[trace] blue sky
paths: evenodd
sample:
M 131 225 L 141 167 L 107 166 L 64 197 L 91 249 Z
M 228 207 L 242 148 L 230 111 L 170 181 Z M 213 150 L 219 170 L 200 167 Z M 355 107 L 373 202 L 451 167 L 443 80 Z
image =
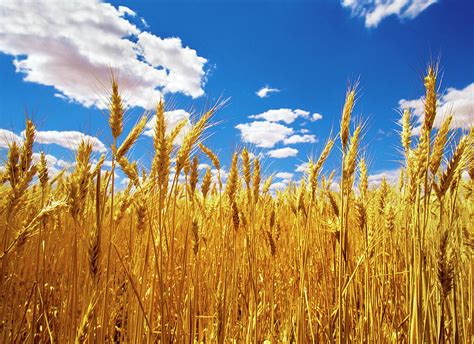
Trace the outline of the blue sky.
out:
M 122 1 L 100 2 L 88 0 L 71 5 L 48 2 L 3 2 L 0 6 L 0 130 L 0 157 L 5 157 L 7 140 L 21 139 L 26 113 L 34 119 L 40 133 L 36 151 L 43 150 L 50 155 L 52 168 L 60 168 L 74 159 L 74 146 L 82 133 L 94 137 L 97 156 L 101 153 L 110 154 L 111 136 L 104 107 L 110 67 L 117 72 L 129 107 L 125 131 L 129 130 L 146 108 L 152 108 L 162 94 L 170 111 L 170 124 L 192 113 L 201 113 L 220 97 L 231 99 L 212 119 L 216 124 L 207 131 L 206 144 L 216 151 L 228 167 L 232 151 L 246 146 L 263 157 L 266 174 L 281 172 L 294 173 L 293 179 L 299 179 L 298 166 L 320 152 L 329 134 L 337 132 L 346 89 L 350 83 L 359 80 L 358 98 L 353 117 L 366 123 L 361 153 L 366 156 L 374 182 L 382 175 L 394 175 L 399 165 L 397 125 L 400 107 L 413 107 L 416 126 L 421 114 L 423 89 L 422 76 L 428 62 L 440 60 L 442 72 L 440 118 L 451 109 L 455 112 L 454 128 L 465 129 L 474 123 L 474 23 L 474 4 L 470 1 L 439 0 L 247 1 Z M 143 134 L 130 156 L 147 166 L 153 153 L 151 138 Z M 326 166 L 326 171 L 339 167 L 340 151 L 335 148 Z M 264 87 L 277 90 L 260 97 L 256 93 Z

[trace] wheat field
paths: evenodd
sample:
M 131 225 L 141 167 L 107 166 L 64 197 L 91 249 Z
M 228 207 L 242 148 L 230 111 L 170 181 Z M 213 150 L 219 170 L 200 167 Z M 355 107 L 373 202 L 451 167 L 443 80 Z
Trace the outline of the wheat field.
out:
M 409 109 L 403 111 L 400 121 L 400 176 L 395 184 L 385 180 L 377 187 L 368 186 L 368 168 L 359 148 L 365 131 L 363 123 L 351 125 L 357 89 L 348 88 L 338 131 L 316 150 L 321 154 L 309 162 L 309 171 L 301 181 L 290 183 L 284 191 L 270 191 L 272 176 L 263 176 L 261 162 L 247 147 L 235 152 L 227 180 L 197 171 L 199 162 L 207 162 L 220 172 L 220 160 L 205 144 L 203 136 L 219 110 L 220 103 L 198 118 L 180 146 L 173 145 L 185 122 L 167 132 L 163 101 L 156 106 L 157 121 L 153 137 L 154 155 L 150 169 L 144 170 L 128 158 L 148 119 L 145 114 L 128 134 L 123 132 L 124 106 L 116 78 L 112 82 L 109 103 L 109 124 L 113 138 L 111 168 L 103 168 L 104 156 L 92 163 L 92 143 L 83 141 L 77 150 L 75 166 L 56 175 L 49 173 L 44 152 L 38 161 L 32 158 L 36 124 L 27 119 L 24 143 L 12 142 L 4 159 L 0 190 L 0 343 L 100 343 L 104 342 L 183 343 L 336 343 L 465 343 L 474 342 L 474 264 L 473 259 L 474 173 L 474 129 L 463 133 L 450 130 L 451 115 L 445 116 L 439 130 L 432 127 L 437 113 L 437 68 L 430 65 L 425 75 L 425 110 L 420 135 L 412 136 L 413 120 Z M 324 162 L 333 153 L 342 157 L 338 171 L 324 171 Z M 117 188 L 114 178 L 115 169 L 121 169 L 131 181 L 126 188 Z

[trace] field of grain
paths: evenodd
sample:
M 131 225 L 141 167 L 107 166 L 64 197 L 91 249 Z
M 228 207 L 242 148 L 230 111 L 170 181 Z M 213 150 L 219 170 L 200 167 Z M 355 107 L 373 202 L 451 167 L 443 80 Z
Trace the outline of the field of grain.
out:
M 172 145 L 185 122 L 167 135 L 163 101 L 156 108 L 157 123 L 153 140 L 155 154 L 149 171 L 142 171 L 127 155 L 144 129 L 147 117 L 140 119 L 130 133 L 122 132 L 124 111 L 118 83 L 113 79 L 109 104 L 109 125 L 114 139 L 111 170 L 101 167 L 105 157 L 93 164 L 91 143 L 82 142 L 77 151 L 75 167 L 52 177 L 48 171 L 44 153 L 38 161 L 32 160 L 36 125 L 27 119 L 24 144 L 11 143 L 5 158 L 0 187 L 0 343 L 134 342 L 287 343 L 333 342 L 396 343 L 468 343 L 474 341 L 474 265 L 473 261 L 474 171 L 474 131 L 463 133 L 450 130 L 451 116 L 446 116 L 440 129 L 434 131 L 438 94 L 436 67 L 429 67 L 425 76 L 425 113 L 420 135 L 412 136 L 413 119 L 409 110 L 402 112 L 400 135 L 401 172 L 397 184 L 384 181 L 377 188 L 369 188 L 367 166 L 359 150 L 365 129 L 361 122 L 353 127 L 351 117 L 357 90 L 349 87 L 341 116 L 339 133 L 320 146 L 320 157 L 309 162 L 309 172 L 300 182 L 292 182 L 284 191 L 270 192 L 271 176 L 263 176 L 261 162 L 245 148 L 234 153 L 227 182 L 212 178 L 210 170 L 198 173 L 198 163 L 205 161 L 220 171 L 220 159 L 204 144 L 203 135 L 219 109 L 219 103 L 198 119 L 179 146 Z M 324 171 L 325 159 L 337 149 L 342 157 L 339 171 Z M 113 170 L 122 169 L 131 182 L 124 190 L 116 188 Z

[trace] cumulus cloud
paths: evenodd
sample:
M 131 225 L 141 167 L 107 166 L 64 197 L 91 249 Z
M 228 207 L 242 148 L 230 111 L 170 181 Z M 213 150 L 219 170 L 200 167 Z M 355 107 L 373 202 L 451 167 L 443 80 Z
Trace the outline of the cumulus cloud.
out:
M 244 142 L 251 143 L 263 148 L 272 148 L 277 143 L 282 141 L 288 137 L 293 134 L 293 129 L 280 124 L 267 121 L 255 121 L 255 122 L 243 124 L 238 124 L 235 128 L 241 131 L 241 137 Z
M 18 145 L 22 144 L 23 139 L 19 136 L 14 133 L 14 132 L 4 129 L 0 129 L 0 148 L 8 148 L 9 144 L 11 144 L 15 141 Z
M 181 92 L 194 98 L 203 95 L 204 91 L 201 87 L 204 74 L 203 66 L 207 61 L 206 59 L 198 56 L 195 50 L 182 46 L 182 41 L 178 38 L 169 38 L 163 39 L 147 32 L 143 32 L 139 34 L 138 46 L 142 49 L 144 58 L 154 66 L 164 66 L 169 70 L 167 82 L 163 90 L 166 92 L 170 92 L 174 93 Z
M 284 147 L 286 148 L 283 148 L 272 150 L 267 153 L 270 157 L 275 158 L 282 158 L 293 157 L 297 155 L 298 154 L 298 150 L 293 148 L 288 147 Z
M 448 88 L 446 93 L 439 98 L 437 112 L 434 123 L 434 128 L 439 128 L 446 116 L 453 113 L 453 120 L 451 124 L 452 128 L 468 129 L 474 125 L 474 82 L 462 89 Z M 413 135 L 418 135 L 424 119 L 424 98 L 422 97 L 418 99 L 408 100 L 403 99 L 399 101 L 399 106 L 402 108 L 411 108 L 416 118 L 416 126 L 413 131 Z
M 377 27 L 381 21 L 388 16 L 395 15 L 402 19 L 413 19 L 433 4 L 437 2 L 437 0 L 342 0 L 342 6 L 351 9 L 353 15 L 363 17 L 365 20 L 365 27 Z
M 333 192 L 338 192 L 340 191 L 340 187 L 339 183 L 335 182 L 334 180 L 329 187 L 329 190 Z
M 310 112 L 299 109 L 294 110 L 285 108 L 280 109 L 275 109 L 269 110 L 260 114 L 249 116 L 250 118 L 257 119 L 263 119 L 270 122 L 279 122 L 281 121 L 287 124 L 293 123 L 295 119 L 299 117 L 307 118 Z
M 42 144 L 55 144 L 71 150 L 76 150 L 78 146 L 83 139 L 92 144 L 93 151 L 104 153 L 108 150 L 105 145 L 96 137 L 90 136 L 77 131 L 36 131 L 35 142 Z M 7 148 L 9 144 L 15 141 L 21 145 L 25 137 L 25 131 L 22 131 L 20 135 L 16 135 L 14 132 L 0 128 L 0 148 Z
M 105 160 L 102 165 L 104 167 L 110 167 L 111 169 L 112 165 L 112 161 L 110 160 Z
M 273 148 L 277 143 L 282 142 L 285 144 L 308 143 L 313 143 L 318 141 L 315 135 L 305 134 L 310 132 L 304 128 L 298 131 L 304 135 L 295 134 L 293 129 L 288 125 L 294 122 L 297 118 L 312 119 L 309 111 L 298 109 L 292 110 L 285 107 L 280 109 L 272 109 L 256 115 L 249 116 L 249 118 L 256 119 L 260 119 L 263 121 L 255 121 L 251 123 L 238 124 L 235 128 L 239 129 L 241 133 L 241 137 L 244 142 L 251 143 L 263 148 Z M 284 124 L 276 123 L 283 122 Z
M 214 169 L 216 168 L 211 169 L 211 174 L 216 176 L 220 173 L 221 179 L 227 179 L 229 174 L 229 173 L 226 169 L 221 167 L 221 169 L 220 170 Z
M 311 121 L 315 122 L 316 121 L 320 120 L 324 117 L 319 113 L 314 113 L 311 117 Z
M 115 178 L 116 186 L 117 187 L 120 189 L 122 189 L 130 187 L 132 189 L 130 190 L 135 190 L 135 186 L 131 180 L 127 177 L 125 177 L 121 178 L 121 176 L 117 174 L 115 174 Z M 142 178 L 139 177 L 139 180 L 142 181 Z M 172 183 L 172 181 L 169 182 Z
M 229 175 L 229 173 L 226 169 L 221 167 L 221 169 L 219 170 L 215 169 L 211 169 L 212 181 L 213 183 L 218 184 L 219 180 L 218 177 L 219 173 L 220 175 L 221 182 L 225 183 Z
M 102 164 L 102 169 L 112 168 L 112 161 L 110 160 L 104 160 Z M 99 161 L 99 160 L 95 158 L 91 160 L 91 168 L 94 169 Z
M 120 182 L 120 185 L 123 186 L 128 186 L 130 183 L 130 179 L 128 177 L 124 177 Z
M 211 167 L 209 164 L 204 163 L 200 163 L 199 165 L 198 163 L 198 170 L 202 170 L 207 169 Z
M 274 182 L 276 183 L 272 183 L 270 187 L 270 190 L 281 190 L 286 188 L 287 184 L 282 182 Z
M 66 161 L 55 156 L 50 154 L 45 154 L 46 164 L 48 170 L 48 174 L 49 178 L 52 178 L 62 171 L 68 171 L 69 169 L 74 167 L 75 163 L 76 162 Z M 32 154 L 32 160 L 34 164 L 38 164 L 40 162 L 40 158 L 41 154 L 37 152 Z M 92 163 L 92 168 L 96 167 Z
M 378 187 L 381 183 L 384 178 L 386 179 L 388 183 L 393 184 L 395 184 L 400 174 L 400 169 L 394 169 L 392 170 L 385 170 L 375 174 L 371 175 L 369 175 L 368 180 L 369 186 L 372 187 Z
M 250 159 L 254 159 L 259 158 L 257 159 L 262 159 L 264 155 L 262 152 L 256 153 L 256 154 L 252 152 L 247 152 L 249 153 L 249 157 Z
M 78 131 L 37 131 L 36 133 L 35 142 L 42 144 L 55 144 L 71 150 L 76 150 L 83 139 L 84 140 L 92 144 L 93 151 L 99 152 L 103 153 L 107 151 L 106 146 L 96 137 L 90 136 Z M 24 130 L 21 134 L 23 138 L 25 134 Z
M 126 7 L 115 8 L 113 5 L 95 0 L 75 1 L 19 1 L 0 1 L 0 52 L 14 56 L 14 64 L 17 72 L 24 74 L 25 81 L 53 87 L 57 90 L 56 96 L 88 106 L 106 107 L 104 85 L 109 85 L 111 69 L 117 72 L 122 89 L 126 90 L 124 98 L 130 106 L 138 106 L 151 109 L 164 92 L 179 92 L 194 98 L 202 95 L 205 76 L 204 66 L 207 59 L 198 56 L 196 51 L 183 45 L 179 38 L 161 38 L 150 33 L 142 31 L 126 17 L 135 17 L 135 12 Z
M 281 90 L 274 88 L 272 88 L 267 85 L 265 86 L 256 92 L 256 95 L 261 98 L 269 97 L 267 96 L 271 93 L 281 92 L 279 91 Z
M 171 133 L 176 126 L 182 121 L 184 120 L 186 121 L 184 127 L 182 128 L 175 141 L 174 144 L 181 145 L 184 138 L 191 128 L 190 113 L 182 109 L 176 109 L 178 110 L 167 111 L 165 112 L 166 132 L 167 135 Z M 157 119 L 155 114 L 147 123 L 145 129 L 144 134 L 148 136 L 153 137 Z
M 315 135 L 305 134 L 306 135 L 301 135 L 295 134 L 283 140 L 284 143 L 287 144 L 306 143 L 313 143 L 317 142 L 317 139 Z
M 276 178 L 285 179 L 291 179 L 293 177 L 293 173 L 285 172 L 280 172 L 275 175 Z
M 50 154 L 45 154 L 46 163 L 48 170 L 48 175 L 51 177 L 57 175 L 61 170 L 66 169 L 67 169 L 73 166 L 74 164 L 73 162 L 69 162 L 58 158 Z M 39 163 L 40 159 L 40 153 L 33 153 L 32 158 L 33 162 L 35 163 Z
M 73 162 L 69 162 L 58 158 L 50 154 L 45 154 L 45 158 L 47 163 L 47 166 L 50 167 L 57 166 L 61 168 L 67 168 L 72 167 L 74 163 Z M 38 163 L 40 160 L 40 153 L 33 153 L 32 158 L 34 163 Z
M 309 170 L 309 162 L 303 162 L 305 163 L 298 164 L 296 167 L 295 172 L 307 173 Z

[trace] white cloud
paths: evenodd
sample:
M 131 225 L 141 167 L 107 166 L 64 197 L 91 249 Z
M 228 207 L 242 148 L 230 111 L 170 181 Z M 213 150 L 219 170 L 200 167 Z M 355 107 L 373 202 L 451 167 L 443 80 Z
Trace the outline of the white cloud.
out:
M 252 152 L 249 152 L 249 157 L 250 159 L 254 159 L 259 158 L 257 159 L 262 159 L 264 155 L 262 152 L 260 152 L 256 154 Z
M 142 49 L 145 59 L 154 66 L 163 66 L 169 70 L 167 81 L 163 91 L 172 93 L 181 92 L 194 98 L 201 96 L 205 93 L 201 87 L 205 73 L 203 67 L 207 60 L 198 56 L 195 50 L 182 46 L 181 38 L 169 38 L 163 39 L 147 32 L 143 32 L 139 34 L 138 46 Z
M 212 179 L 213 182 L 217 184 L 218 182 L 218 172 L 220 175 L 221 181 L 224 182 L 228 178 L 229 174 L 229 173 L 225 168 L 221 168 L 219 171 L 216 169 L 211 169 Z
M 272 184 L 271 183 L 270 190 L 281 190 L 286 188 L 287 184 L 286 184 L 282 182 L 276 182 Z
M 70 167 L 74 165 L 74 163 L 63 160 L 56 157 L 50 154 L 45 154 L 45 158 L 47 163 L 47 167 L 49 168 L 53 167 L 66 168 Z M 32 158 L 34 163 L 38 163 L 40 160 L 40 153 L 33 153 Z
M 369 174 L 368 180 L 369 186 L 374 187 L 378 187 L 381 183 L 384 177 L 386 179 L 388 183 L 393 184 L 395 184 L 399 177 L 400 173 L 400 169 L 394 169 L 392 170 L 388 170 L 382 171 L 376 174 L 370 175 Z
M 413 19 L 426 9 L 431 5 L 437 2 L 437 0 L 342 0 L 342 6 L 351 9 L 353 15 L 364 17 L 366 27 L 376 27 L 385 18 L 392 15 L 395 15 L 402 19 Z
M 308 119 L 310 116 L 310 112 L 300 109 L 293 110 L 285 108 L 280 109 L 272 109 L 256 115 L 249 116 L 249 118 L 256 119 L 262 119 L 265 121 L 255 121 L 251 123 L 239 124 L 234 128 L 240 129 L 242 140 L 245 142 L 251 143 L 263 148 L 272 148 L 277 143 L 282 141 L 286 144 L 305 143 L 313 143 L 318 141 L 314 135 L 304 134 L 310 132 L 306 129 L 301 129 L 300 132 L 305 135 L 294 135 L 293 128 L 275 122 L 283 122 L 286 124 L 291 124 L 298 118 L 304 118 Z
M 333 192 L 338 192 L 340 191 L 340 187 L 339 183 L 335 182 L 334 180 L 329 187 L 329 190 Z
M 275 88 L 272 88 L 267 85 L 266 86 L 257 91 L 256 94 L 258 97 L 262 98 L 269 97 L 267 96 L 271 93 L 280 92 L 280 90 Z
M 91 143 L 94 151 L 105 153 L 107 150 L 106 146 L 97 138 L 77 131 L 36 131 L 35 140 L 36 143 L 45 144 L 56 144 L 65 148 L 76 150 L 79 144 L 83 139 Z M 25 131 L 22 131 L 19 136 L 8 130 L 0 129 L 0 148 L 7 148 L 9 143 L 15 141 L 19 144 L 22 144 L 25 136 Z
M 287 124 L 293 123 L 295 119 L 299 117 L 307 118 L 310 112 L 299 109 L 293 110 L 285 108 L 279 109 L 272 109 L 260 114 L 249 116 L 250 118 L 259 119 L 263 119 L 270 122 L 277 122 L 281 121 Z
M 301 135 L 295 134 L 297 135 L 293 135 L 283 140 L 284 143 L 287 144 L 306 143 L 313 143 L 317 142 L 317 139 L 315 135 L 311 135 L 305 134 L 306 135 Z
M 311 117 L 311 121 L 314 121 L 312 122 L 320 120 L 324 117 L 319 113 L 313 113 L 313 115 Z
M 112 161 L 110 160 L 104 160 L 101 167 L 103 169 L 107 168 L 111 168 L 112 166 Z M 97 164 L 99 160 L 95 158 L 91 160 L 91 167 L 92 169 L 96 168 Z
M 74 166 L 74 162 L 69 162 L 58 158 L 50 154 L 45 154 L 46 164 L 48 169 L 48 173 L 49 177 L 52 177 L 58 174 L 61 170 L 65 169 L 69 169 L 70 167 Z M 32 158 L 34 163 L 39 163 L 40 159 L 40 153 L 33 153 Z
M 24 74 L 25 81 L 53 87 L 58 91 L 57 96 L 88 106 L 105 107 L 105 89 L 110 82 L 110 68 L 118 74 L 124 97 L 129 105 L 151 109 L 164 92 L 179 92 L 194 97 L 200 97 L 204 92 L 202 88 L 205 77 L 204 66 L 207 60 L 198 56 L 196 51 L 184 46 L 179 38 L 161 38 L 147 32 L 143 32 L 123 16 L 133 16 L 135 12 L 125 7 L 116 8 L 112 5 L 94 0 L 78 1 L 0 1 L 0 51 L 6 54 L 15 56 L 14 63 L 17 72 Z
M 266 121 L 255 121 L 255 122 L 243 124 L 238 124 L 235 128 L 240 130 L 242 139 L 244 142 L 251 143 L 263 148 L 272 148 L 277 143 L 282 141 L 292 134 L 293 134 L 293 129 L 280 124 Z
M 283 148 L 272 150 L 267 153 L 270 157 L 275 158 L 282 158 L 293 157 L 297 155 L 298 154 L 298 150 L 293 148 L 288 147 L 284 147 L 286 148 Z
M 186 120 L 186 124 L 181 130 L 176 139 L 174 143 L 180 146 L 184 138 L 191 128 L 190 118 L 191 114 L 181 108 L 176 110 L 168 111 L 165 112 L 166 132 L 167 135 L 171 133 L 173 130 L 181 121 Z M 154 129 L 156 124 L 156 115 L 154 115 L 149 121 L 146 125 L 144 134 L 148 136 L 153 137 L 154 133 Z
M 14 133 L 14 132 L 4 129 L 0 129 L 0 148 L 8 148 L 8 145 L 14 143 L 12 142 L 16 142 L 18 145 L 22 144 L 23 139 L 19 136 Z
M 83 139 L 87 142 L 92 144 L 93 151 L 101 152 L 102 153 L 107 151 L 106 147 L 98 138 L 91 136 L 85 134 L 77 131 L 54 131 L 37 131 L 36 133 L 35 142 L 42 144 L 55 144 L 71 150 L 76 150 Z M 25 132 L 24 130 L 21 134 L 22 137 L 24 137 Z
M 307 173 L 309 169 L 309 162 L 303 162 L 305 163 L 298 164 L 296 167 L 295 172 L 298 172 Z
M 211 167 L 209 166 L 211 165 L 204 163 L 200 163 L 198 166 L 198 170 L 203 170 Z
M 128 15 L 133 17 L 136 16 L 136 12 L 135 12 L 129 8 L 125 6 L 118 6 L 118 11 L 120 12 L 121 16 Z
M 112 161 L 110 160 L 106 160 L 104 161 L 102 166 L 106 167 L 110 167 L 111 169 L 112 165 Z
M 120 180 L 120 185 L 124 186 L 128 186 L 130 182 L 130 179 L 128 177 L 124 177 L 124 178 Z
M 446 116 L 453 113 L 453 119 L 451 124 L 451 128 L 457 128 L 468 129 L 474 125 L 474 83 L 471 84 L 460 90 L 453 88 L 448 88 L 445 94 L 439 98 L 437 113 L 434 123 L 434 128 L 439 128 Z M 407 100 L 403 99 L 399 101 L 399 106 L 402 108 L 411 108 L 417 119 L 417 125 L 413 131 L 413 135 L 418 135 L 424 119 L 424 97 L 412 100 Z
M 140 18 L 142 24 L 147 28 L 149 28 L 149 25 L 144 18 Z
M 285 179 L 291 179 L 293 177 L 293 173 L 285 172 L 280 172 L 275 175 L 276 178 Z

